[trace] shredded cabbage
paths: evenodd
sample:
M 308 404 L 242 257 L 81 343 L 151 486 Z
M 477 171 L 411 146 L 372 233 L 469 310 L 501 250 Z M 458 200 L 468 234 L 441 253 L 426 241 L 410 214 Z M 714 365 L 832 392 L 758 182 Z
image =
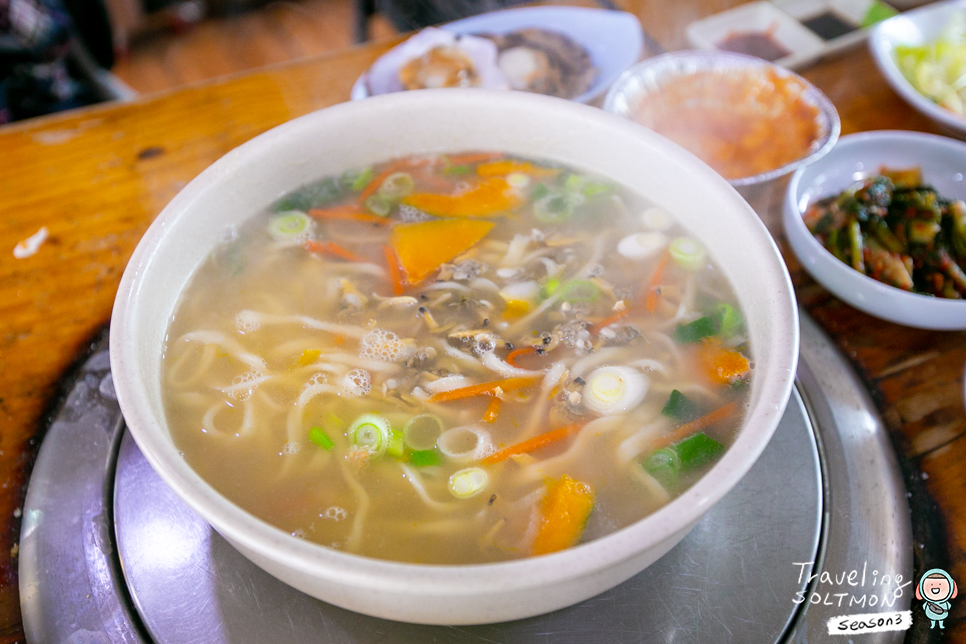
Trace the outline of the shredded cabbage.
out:
M 954 14 L 938 38 L 923 45 L 900 45 L 895 48 L 896 64 L 907 80 L 923 95 L 943 107 L 955 113 L 963 115 L 966 101 L 966 12 L 959 12 Z

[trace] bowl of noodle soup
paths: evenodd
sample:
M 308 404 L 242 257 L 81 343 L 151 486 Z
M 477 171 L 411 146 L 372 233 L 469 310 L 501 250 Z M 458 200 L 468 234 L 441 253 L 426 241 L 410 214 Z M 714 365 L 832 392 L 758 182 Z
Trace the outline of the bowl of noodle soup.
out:
M 160 214 L 136 249 L 122 279 L 112 318 L 111 357 L 118 398 L 132 436 L 161 478 L 240 552 L 272 575 L 310 595 L 345 608 L 386 619 L 435 624 L 492 623 L 549 612 L 601 593 L 638 573 L 673 547 L 750 469 L 774 432 L 789 397 L 798 356 L 798 314 L 789 277 L 771 236 L 729 183 L 689 153 L 640 126 L 600 110 L 540 96 L 478 90 L 425 90 L 335 106 L 279 126 L 232 151 L 196 178 Z

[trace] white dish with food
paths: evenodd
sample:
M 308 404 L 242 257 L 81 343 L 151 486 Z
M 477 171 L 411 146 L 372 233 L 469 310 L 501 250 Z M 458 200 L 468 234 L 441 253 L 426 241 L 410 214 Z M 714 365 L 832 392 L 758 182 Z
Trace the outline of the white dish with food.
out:
M 631 13 L 576 7 L 526 7 L 487 13 L 446 24 L 439 29 L 424 30 L 388 52 L 357 80 L 350 95 L 353 100 L 402 89 L 396 71 L 414 57 L 422 55 L 423 51 L 413 51 L 409 42 L 414 38 L 425 39 L 425 31 L 444 31 L 463 36 L 490 34 L 501 36 L 527 29 L 538 29 L 557 33 L 567 37 L 582 47 L 590 59 L 595 74 L 589 87 L 570 100 L 587 103 L 599 98 L 622 72 L 640 59 L 644 49 L 644 36 L 639 21 Z M 542 60 L 532 60 L 519 50 L 502 61 L 512 74 L 524 75 L 538 73 Z M 493 69 L 487 60 L 479 65 L 489 70 Z
M 122 280 L 112 319 L 112 366 L 120 404 L 138 447 L 167 484 L 248 558 L 278 578 L 311 595 L 349 609 L 384 618 L 423 623 L 462 624 L 502 621 L 543 613 L 584 600 L 628 579 L 667 552 L 749 471 L 771 437 L 789 397 L 798 357 L 797 310 L 788 273 L 772 240 L 751 209 L 724 180 L 681 148 L 623 119 L 592 108 L 518 92 L 447 90 L 399 93 L 332 107 L 286 123 L 237 148 L 200 175 L 166 207 L 138 245 Z M 640 521 L 575 547 L 550 554 L 488 564 L 436 565 L 399 563 L 352 554 L 312 543 L 262 521 L 225 498 L 189 465 L 173 439 L 164 405 L 160 350 L 184 289 L 229 230 L 300 186 L 322 177 L 412 154 L 454 153 L 469 150 L 492 150 L 564 164 L 633 187 L 669 213 L 696 236 L 731 287 L 741 311 L 755 363 L 743 420 L 732 444 L 712 468 L 675 499 Z M 634 257 L 650 250 L 651 237 L 634 240 L 624 251 Z M 643 216 L 656 229 L 667 223 L 652 213 Z
M 896 10 L 880 0 L 775 0 L 775 6 L 797 20 L 805 27 L 820 37 L 826 43 L 821 55 L 826 55 L 838 52 L 858 44 L 867 38 L 869 27 L 897 14 Z
M 869 37 L 869 46 L 877 67 L 890 85 L 909 105 L 934 121 L 950 133 L 960 138 L 966 137 L 966 116 L 962 115 L 964 101 L 950 87 L 960 85 L 959 73 L 953 68 L 946 70 L 943 65 L 916 66 L 914 73 L 923 75 L 921 81 L 933 86 L 941 74 L 950 73 L 949 88 L 942 82 L 935 88 L 937 100 L 951 100 L 960 113 L 946 108 L 923 94 L 906 78 L 897 60 L 897 54 L 901 53 L 903 47 L 919 47 L 926 46 L 942 36 L 952 24 L 955 28 L 959 42 L 960 58 L 966 58 L 966 37 L 961 33 L 966 20 L 966 0 L 950 0 L 915 9 L 884 21 L 874 27 Z M 949 94 L 943 99 L 938 99 L 947 89 Z M 956 69 L 962 64 L 956 62 Z
M 695 48 L 726 51 L 756 56 L 790 69 L 795 69 L 813 60 L 822 54 L 825 45 L 822 39 L 770 2 L 763 0 L 742 5 L 689 24 L 685 30 L 690 44 Z
M 966 329 L 966 301 L 939 298 L 906 291 L 883 283 L 859 272 L 833 255 L 809 232 L 802 215 L 809 205 L 819 199 L 839 193 L 864 177 L 878 172 L 881 167 L 896 169 L 920 166 L 925 184 L 932 184 L 941 195 L 953 199 L 966 199 L 963 169 L 966 165 L 966 143 L 930 134 L 895 131 L 879 131 L 854 134 L 842 138 L 829 154 L 812 165 L 798 170 L 792 177 L 785 200 L 783 220 L 787 238 L 803 267 L 822 285 L 842 300 L 871 315 L 903 325 L 927 329 L 952 330 Z

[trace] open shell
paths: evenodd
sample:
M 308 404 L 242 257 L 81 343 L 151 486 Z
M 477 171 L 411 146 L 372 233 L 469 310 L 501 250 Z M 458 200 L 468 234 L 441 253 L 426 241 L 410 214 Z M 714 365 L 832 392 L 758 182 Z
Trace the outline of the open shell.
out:
M 509 84 L 497 64 L 498 49 L 489 39 L 466 35 L 459 35 L 442 29 L 426 28 L 389 52 L 374 63 L 368 75 L 368 85 L 371 94 L 375 95 L 400 91 L 411 88 L 434 86 L 445 86 L 445 80 L 456 80 L 452 85 L 495 89 L 509 89 Z M 409 88 L 404 85 L 401 74 L 405 68 Z

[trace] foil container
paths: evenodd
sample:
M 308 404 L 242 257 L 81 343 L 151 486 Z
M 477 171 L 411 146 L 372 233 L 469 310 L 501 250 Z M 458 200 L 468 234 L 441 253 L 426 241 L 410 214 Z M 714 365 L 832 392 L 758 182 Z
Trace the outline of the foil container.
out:
M 722 51 L 694 50 L 669 53 L 645 60 L 624 72 L 613 85 L 605 98 L 603 109 L 632 120 L 638 107 L 652 95 L 679 78 L 701 72 L 712 72 L 724 75 L 733 74 L 736 70 L 773 69 L 778 76 L 795 78 L 807 88 L 801 97 L 817 108 L 816 118 L 820 134 L 805 156 L 784 165 L 755 175 L 728 180 L 756 211 L 774 235 L 781 230 L 781 204 L 791 173 L 823 157 L 837 142 L 841 128 L 839 116 L 831 101 L 816 87 L 800 76 L 786 69 L 755 57 Z

